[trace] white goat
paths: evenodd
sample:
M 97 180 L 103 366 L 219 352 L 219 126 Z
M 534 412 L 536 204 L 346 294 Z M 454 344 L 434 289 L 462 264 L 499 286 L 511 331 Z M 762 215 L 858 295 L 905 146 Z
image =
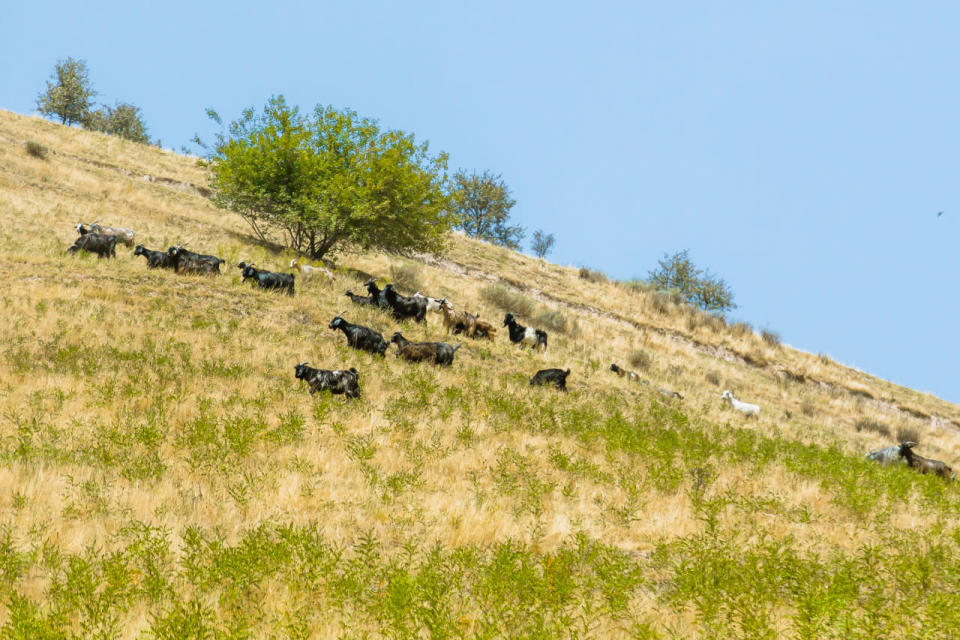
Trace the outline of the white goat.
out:
M 427 311 L 431 311 L 440 312 L 441 308 L 440 307 L 442 300 L 423 295 L 423 294 L 419 292 L 414 293 L 412 297 L 415 298 L 421 298 L 426 300 L 426 305 Z
M 759 416 L 760 408 L 758 405 L 743 402 L 735 398 L 729 390 L 725 390 L 721 395 L 722 399 L 726 400 L 733 408 L 748 416 Z
M 892 445 L 881 449 L 871 451 L 865 455 L 867 459 L 878 463 L 882 465 L 894 465 L 906 463 L 904 459 L 900 454 L 900 445 Z
M 290 261 L 289 268 L 299 271 L 304 277 L 322 275 L 329 279 L 334 279 L 334 274 L 325 267 L 316 267 L 300 263 L 300 258 L 296 258 Z

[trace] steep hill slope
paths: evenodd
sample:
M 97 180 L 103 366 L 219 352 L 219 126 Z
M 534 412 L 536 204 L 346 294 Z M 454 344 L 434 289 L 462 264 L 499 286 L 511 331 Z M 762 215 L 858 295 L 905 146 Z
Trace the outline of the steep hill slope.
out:
M 960 544 L 957 485 L 863 461 L 863 452 L 907 437 L 920 441 L 919 452 L 953 464 L 960 460 L 960 407 L 787 347 L 768 344 L 752 333 L 676 306 L 664 297 L 580 278 L 577 271 L 455 236 L 445 257 L 414 260 L 376 254 L 342 256 L 334 281 L 300 279 L 293 299 L 243 286 L 234 265 L 244 259 L 279 271 L 292 256 L 253 242 L 240 218 L 211 206 L 206 175 L 195 159 L 0 111 L 0 266 L 4 325 L 0 333 L 0 619 L 4 637 L 495 637 L 913 637 L 918 627 L 960 636 Z M 449 338 L 435 315 L 425 328 L 350 304 L 343 291 L 359 291 L 368 274 L 450 300 L 499 326 L 505 309 L 551 332 L 546 354 L 517 350 L 501 327 L 494 342 Z M 123 247 L 114 261 L 65 254 L 78 220 L 132 226 L 149 249 L 180 243 L 227 258 L 224 276 L 203 278 L 150 270 Z M 326 324 L 342 309 L 349 320 L 415 339 L 463 340 L 453 367 L 443 369 L 355 352 Z M 308 395 L 292 368 L 303 359 L 327 369 L 354 366 L 360 371 L 362 399 Z M 526 383 L 536 369 L 571 367 L 568 395 Z M 762 405 L 760 419 L 746 420 L 720 403 L 721 390 Z M 612 361 L 636 369 L 650 386 L 619 378 L 608 369 Z M 45 160 L 25 153 L 27 140 L 48 148 Z M 665 399 L 654 387 L 678 390 L 683 401 Z

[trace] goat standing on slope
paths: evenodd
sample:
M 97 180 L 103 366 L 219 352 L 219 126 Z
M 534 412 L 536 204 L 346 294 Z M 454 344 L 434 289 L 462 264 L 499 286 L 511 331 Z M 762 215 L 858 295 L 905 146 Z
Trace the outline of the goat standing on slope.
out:
M 760 409 L 759 405 L 743 402 L 735 398 L 729 390 L 725 390 L 721 395 L 722 399 L 728 402 L 733 408 L 747 416 L 759 417 Z
M 532 350 L 539 348 L 544 352 L 547 347 L 547 334 L 545 331 L 531 327 L 526 327 L 516 322 L 512 313 L 506 313 L 503 325 L 509 328 L 509 340 L 522 346 L 530 346 Z

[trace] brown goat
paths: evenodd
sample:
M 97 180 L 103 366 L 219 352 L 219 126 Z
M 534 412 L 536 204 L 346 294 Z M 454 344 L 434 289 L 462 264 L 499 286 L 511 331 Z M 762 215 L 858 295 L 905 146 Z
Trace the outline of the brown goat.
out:
M 634 372 L 624 369 L 613 363 L 610 368 L 614 373 L 621 377 L 627 377 L 632 380 L 639 381 L 640 379 L 639 375 Z
M 421 342 L 415 343 L 408 340 L 402 336 L 401 332 L 396 332 L 390 340 L 398 346 L 396 356 L 412 362 L 431 361 L 437 364 L 447 366 L 452 364 L 456 351 L 461 347 L 459 342 L 455 346 L 441 342 Z
M 909 466 L 922 474 L 933 473 L 944 478 L 952 478 L 952 469 L 943 462 L 923 457 L 913 452 L 912 447 L 916 446 L 917 442 L 904 442 L 900 444 L 899 455 L 904 458 Z
M 480 320 L 478 315 L 475 319 L 473 337 L 480 337 L 492 340 L 495 338 L 496 328 L 488 322 Z

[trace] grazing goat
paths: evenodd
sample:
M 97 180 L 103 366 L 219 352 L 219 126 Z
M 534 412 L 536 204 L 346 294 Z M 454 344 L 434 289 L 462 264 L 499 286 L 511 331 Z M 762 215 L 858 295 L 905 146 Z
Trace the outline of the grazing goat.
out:
M 364 284 L 367 290 L 373 300 L 375 305 L 382 308 L 387 307 L 388 305 L 387 299 L 384 291 L 379 289 L 374 279 L 370 279 Z
M 276 273 L 265 270 L 258 269 L 251 264 L 244 263 L 242 274 L 242 281 L 245 282 L 250 279 L 254 280 L 260 288 L 271 290 L 286 290 L 289 296 L 294 296 L 295 277 L 293 274 L 281 273 Z
M 115 249 L 117 240 L 117 236 L 94 233 L 87 233 L 77 238 L 73 245 L 67 249 L 67 253 L 74 253 L 79 250 L 97 254 L 98 258 L 103 258 L 116 257 Z
M 743 402 L 735 398 L 729 390 L 725 390 L 721 395 L 721 398 L 726 401 L 735 409 L 748 416 L 753 416 L 758 417 L 760 412 L 760 407 L 757 405 Z
M 634 381 L 640 381 L 640 376 L 636 373 L 632 371 L 626 370 L 620 367 L 614 362 L 609 369 L 614 372 L 621 377 L 626 377 Z
M 475 338 L 479 337 L 493 339 L 497 330 L 490 323 L 479 320 L 479 316 L 475 316 L 467 312 L 454 309 L 445 298 L 440 300 L 440 311 L 443 316 L 443 323 L 448 332 L 455 334 L 463 333 L 469 337 Z
M 425 299 L 421 299 L 403 296 L 397 293 L 392 284 L 387 284 L 383 291 L 389 306 L 392 310 L 394 317 L 398 322 L 408 318 L 412 318 L 417 322 L 424 322 L 427 308 Z
M 118 242 L 122 243 L 129 247 L 133 247 L 135 232 L 130 229 L 119 227 L 101 225 L 96 221 L 88 225 L 81 223 L 76 224 L 76 229 L 81 236 L 91 233 L 97 233 L 103 235 L 115 236 Z
M 362 296 L 355 294 L 350 290 L 346 290 L 345 295 L 355 304 L 362 305 L 376 306 L 377 304 L 375 299 L 371 296 Z
M 302 362 L 295 366 L 295 377 L 307 382 L 310 388 L 310 394 L 314 395 L 317 391 L 328 390 L 334 395 L 343 394 L 349 398 L 356 398 L 360 395 L 359 383 L 359 374 L 353 366 L 348 370 L 330 370 L 318 369 L 307 366 L 307 362 Z
M 424 295 L 418 291 L 411 296 L 412 298 L 421 299 L 425 300 L 427 311 L 439 312 L 441 304 L 445 299 L 439 299 L 430 297 Z
M 539 371 L 530 379 L 530 386 L 538 386 L 552 384 L 562 391 L 567 391 L 566 384 L 566 380 L 571 371 L 570 369 L 564 370 L 556 368 L 544 369 Z
M 918 444 L 915 442 L 902 442 L 899 447 L 899 455 L 905 459 L 909 467 L 914 469 L 923 474 L 929 473 L 933 473 L 941 477 L 950 479 L 952 476 L 952 469 L 943 462 L 923 457 L 913 452 L 912 448 Z
M 867 459 L 878 463 L 882 465 L 894 465 L 907 462 L 900 454 L 901 445 L 892 445 L 881 449 L 871 451 L 866 454 Z
M 356 324 L 353 324 L 343 319 L 341 311 L 329 324 L 329 328 L 335 330 L 339 329 L 346 335 L 349 346 L 372 353 L 384 356 L 389 344 L 385 340 L 380 333 L 370 328 Z
M 547 347 L 547 333 L 542 330 L 523 326 L 516 322 L 512 313 L 506 313 L 503 325 L 508 327 L 509 333 L 509 338 L 511 342 L 520 344 L 521 346 L 528 345 L 533 349 L 539 348 L 544 352 Z
M 134 254 L 136 256 L 142 255 L 146 258 L 148 268 L 174 268 L 174 263 L 172 257 L 166 252 L 146 249 L 142 244 L 135 247 Z
M 212 255 L 200 254 L 184 249 L 182 245 L 168 248 L 168 253 L 171 257 L 176 272 L 220 274 L 220 265 L 225 263 L 225 260 Z
M 301 264 L 300 258 L 296 258 L 290 261 L 289 268 L 293 269 L 301 273 L 303 277 L 309 277 L 322 275 L 328 279 L 333 279 L 334 275 L 331 271 L 324 267 L 316 267 L 305 264 Z
M 461 347 L 460 342 L 453 346 L 447 343 L 439 342 L 426 342 L 414 343 L 404 338 L 400 332 L 396 332 L 390 340 L 397 345 L 397 352 L 396 356 L 412 362 L 427 361 L 431 360 L 438 365 L 448 365 L 452 364 L 455 352 Z

